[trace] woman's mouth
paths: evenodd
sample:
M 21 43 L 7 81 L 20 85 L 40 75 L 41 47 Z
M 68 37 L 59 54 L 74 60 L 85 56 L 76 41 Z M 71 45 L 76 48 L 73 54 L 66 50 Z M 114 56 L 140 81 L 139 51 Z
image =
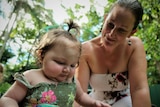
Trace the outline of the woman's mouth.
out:
M 105 40 L 106 44 L 110 45 L 114 44 L 115 40 L 111 39 L 112 38 L 105 37 Z

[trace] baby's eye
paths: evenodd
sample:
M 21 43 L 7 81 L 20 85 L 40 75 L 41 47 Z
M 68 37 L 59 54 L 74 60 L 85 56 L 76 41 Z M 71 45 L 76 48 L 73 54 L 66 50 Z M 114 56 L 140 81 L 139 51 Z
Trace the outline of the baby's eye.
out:
M 65 63 L 61 61 L 54 60 L 55 62 L 59 64 L 64 65 Z
M 72 64 L 71 67 L 74 68 L 78 66 L 78 62 L 77 64 Z

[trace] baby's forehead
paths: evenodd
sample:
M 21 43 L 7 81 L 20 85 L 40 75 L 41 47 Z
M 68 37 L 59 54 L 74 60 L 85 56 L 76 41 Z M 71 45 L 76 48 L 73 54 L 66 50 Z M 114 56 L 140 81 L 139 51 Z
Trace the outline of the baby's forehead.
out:
M 59 49 L 58 47 L 59 51 L 61 51 L 62 54 L 69 57 L 72 56 L 79 56 L 80 52 L 79 51 L 76 47 L 59 47 Z M 59 52 L 59 53 L 60 53 L 61 52 Z
M 63 52 L 63 53 L 55 55 L 52 56 L 52 59 L 58 61 L 69 65 L 78 63 L 79 61 L 79 56 L 77 54 L 73 54 L 75 55 L 69 53 L 69 54 L 65 52 Z
M 79 41 L 73 40 L 66 38 L 62 40 L 62 38 L 58 43 L 57 41 L 54 47 L 58 47 L 67 51 L 67 50 L 70 51 L 78 51 L 78 53 L 80 53 L 81 43 Z
M 71 59 L 73 58 L 71 57 L 75 57 L 76 58 L 80 56 L 81 50 L 81 46 L 80 42 L 76 41 L 77 40 L 72 40 L 68 38 L 64 38 L 64 36 L 62 40 L 62 38 L 58 38 L 51 46 L 52 47 L 51 50 L 53 53 L 54 54 L 58 55 L 59 57 L 59 55 L 67 57 Z
M 79 57 L 80 56 L 80 52 L 78 48 L 75 46 L 70 46 L 72 47 L 66 46 L 56 46 L 51 49 L 52 54 L 51 52 L 52 55 L 60 58 L 60 57 L 71 60 L 71 59 L 75 59 Z

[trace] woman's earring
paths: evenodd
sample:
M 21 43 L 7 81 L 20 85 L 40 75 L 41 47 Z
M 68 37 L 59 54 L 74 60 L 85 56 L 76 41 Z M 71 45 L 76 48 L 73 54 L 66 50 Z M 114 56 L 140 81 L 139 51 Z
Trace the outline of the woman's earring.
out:
M 128 45 L 131 46 L 132 43 L 129 39 L 128 41 Z

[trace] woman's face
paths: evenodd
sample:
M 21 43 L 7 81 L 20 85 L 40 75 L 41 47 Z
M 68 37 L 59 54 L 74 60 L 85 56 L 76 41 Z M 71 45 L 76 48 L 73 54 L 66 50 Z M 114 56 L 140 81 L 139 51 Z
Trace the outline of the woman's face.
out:
M 69 78 L 73 77 L 74 73 L 75 73 L 75 69 L 77 66 L 79 58 L 80 53 L 76 46 L 75 45 L 72 41 L 66 39 L 65 42 L 68 42 L 70 46 L 68 46 L 70 47 L 66 46 L 62 45 L 64 46 L 57 45 L 53 48 L 48 51 L 45 55 L 42 62 L 43 62 L 42 64 L 42 68 L 44 73 L 46 77 L 52 80 L 63 81 L 67 80 Z
M 135 17 L 134 16 L 131 12 L 131 11 L 117 5 L 117 6 L 114 7 L 108 15 L 109 16 L 107 16 L 102 29 L 102 40 L 104 45 L 107 46 L 117 46 L 121 44 L 124 44 L 126 41 L 126 37 L 130 37 L 133 33 L 134 35 L 135 30 L 133 30 L 134 25 L 135 21 Z

